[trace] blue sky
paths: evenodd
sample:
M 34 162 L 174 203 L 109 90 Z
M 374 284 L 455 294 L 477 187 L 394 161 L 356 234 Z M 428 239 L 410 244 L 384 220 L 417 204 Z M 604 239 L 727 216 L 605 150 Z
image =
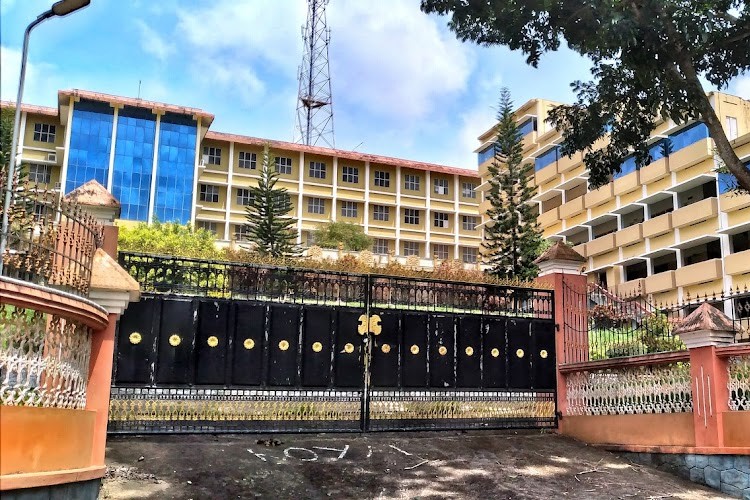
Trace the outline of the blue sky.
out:
M 32 34 L 24 102 L 55 107 L 57 89 L 77 88 L 135 97 L 141 80 L 141 98 L 198 107 L 216 115 L 212 130 L 283 140 L 292 140 L 296 106 L 297 74 L 302 52 L 301 29 L 306 13 L 306 0 L 92 0 L 91 6 L 68 17 L 47 20 Z M 498 47 L 487 48 L 458 42 L 445 26 L 446 19 L 421 13 L 418 0 L 331 0 L 327 10 L 332 36 L 330 52 L 336 147 L 474 169 L 476 137 L 491 125 L 500 88 L 507 85 L 517 105 L 537 96 L 559 101 L 571 101 L 570 81 L 589 78 L 589 62 L 567 50 L 545 56 L 537 70 L 526 65 L 522 54 Z M 53 0 L 0 0 L 0 97 L 15 100 L 23 30 L 34 17 L 49 7 Z M 750 74 L 731 84 L 729 91 L 750 98 Z

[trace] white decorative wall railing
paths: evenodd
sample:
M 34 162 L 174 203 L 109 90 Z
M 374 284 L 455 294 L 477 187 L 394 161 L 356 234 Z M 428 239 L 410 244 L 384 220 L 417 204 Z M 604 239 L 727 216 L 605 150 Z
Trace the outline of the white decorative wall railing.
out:
M 729 409 L 735 411 L 750 411 L 750 356 L 732 356 L 728 358 L 727 366 L 728 374 Z

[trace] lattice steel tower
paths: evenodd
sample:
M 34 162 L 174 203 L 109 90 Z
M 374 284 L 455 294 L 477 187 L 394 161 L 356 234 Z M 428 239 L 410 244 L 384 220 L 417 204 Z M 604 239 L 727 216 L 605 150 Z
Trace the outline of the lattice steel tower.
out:
M 324 145 L 334 148 L 333 113 L 331 86 L 328 56 L 330 37 L 330 30 L 327 26 L 325 8 L 329 0 L 308 0 L 308 11 L 306 24 L 303 28 L 304 54 L 299 70 L 299 85 L 297 109 L 297 124 L 295 130 L 295 138 L 296 142 L 308 145 Z

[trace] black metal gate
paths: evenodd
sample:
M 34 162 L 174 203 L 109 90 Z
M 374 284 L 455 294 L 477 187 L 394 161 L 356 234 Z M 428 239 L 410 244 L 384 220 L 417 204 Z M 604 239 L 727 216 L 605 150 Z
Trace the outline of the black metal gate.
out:
M 120 260 L 147 292 L 139 303 L 131 304 L 118 325 L 109 430 L 116 433 L 173 432 L 271 432 L 533 427 L 555 427 L 555 352 L 552 291 L 538 289 L 268 267 L 124 254 Z

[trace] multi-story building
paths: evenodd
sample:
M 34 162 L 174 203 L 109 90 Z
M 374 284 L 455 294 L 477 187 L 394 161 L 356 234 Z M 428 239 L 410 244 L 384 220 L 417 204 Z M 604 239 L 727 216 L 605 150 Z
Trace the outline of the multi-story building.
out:
M 633 158 L 626 158 L 619 173 L 607 184 L 595 190 L 589 190 L 587 171 L 580 153 L 568 158 L 559 154 L 560 133 L 547 122 L 548 111 L 558 103 L 535 99 L 526 103 L 515 112 L 523 139 L 525 161 L 533 162 L 536 193 L 533 200 L 545 238 L 569 242 L 586 260 L 589 279 L 624 294 L 648 294 L 658 301 L 684 300 L 698 295 L 718 293 L 750 285 L 750 195 L 737 196 L 729 193 L 727 178 L 716 172 L 717 164 L 713 143 L 704 124 L 698 122 L 677 125 L 671 121 L 658 120 L 650 141 L 651 163 L 638 169 Z M 738 156 L 748 164 L 750 160 L 750 101 L 714 91 L 710 99 Z M 482 145 L 477 149 L 480 174 L 487 181 L 487 166 L 492 162 L 494 127 L 478 137 Z M 488 201 L 480 203 L 480 212 L 486 213 Z M 479 191 L 487 190 L 485 181 Z
M 245 207 L 251 199 L 247 188 L 256 184 L 265 144 L 269 146 L 281 179 L 278 184 L 290 193 L 300 245 L 312 244 L 312 232 L 323 222 L 340 220 L 361 225 L 374 240 L 374 254 L 415 255 L 426 261 L 452 259 L 475 264 L 481 239 L 476 188 L 480 181 L 476 171 L 342 150 L 322 148 L 208 130 L 215 116 L 202 110 L 80 90 L 58 91 L 58 108 L 22 106 L 19 153 L 28 168 L 31 181 L 67 193 L 93 178 L 105 187 L 122 203 L 122 221 L 175 221 L 192 224 L 212 231 L 225 243 L 244 239 Z

